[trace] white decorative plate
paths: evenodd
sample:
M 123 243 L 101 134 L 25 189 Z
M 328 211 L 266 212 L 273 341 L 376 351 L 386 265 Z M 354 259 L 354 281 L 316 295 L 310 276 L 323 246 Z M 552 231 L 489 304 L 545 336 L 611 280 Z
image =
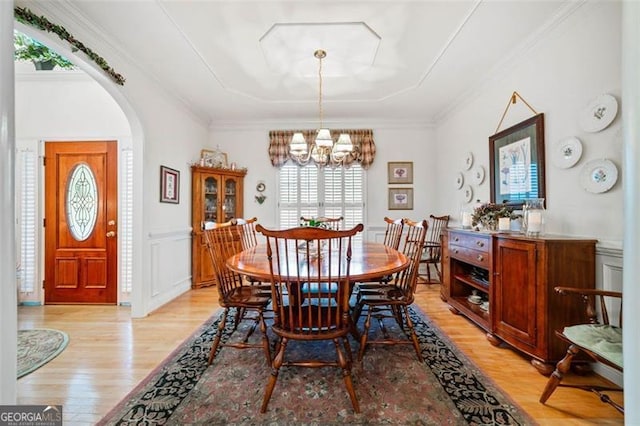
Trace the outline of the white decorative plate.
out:
M 485 176 L 485 170 L 483 166 L 481 165 L 477 165 L 472 172 L 472 180 L 475 184 L 479 185 L 483 183 Z
M 589 103 L 580 116 L 580 127 L 587 132 L 597 132 L 604 129 L 613 122 L 617 114 L 618 108 L 617 100 L 611 95 L 607 94 L 603 94 Z
M 464 163 L 463 165 L 465 170 L 470 170 L 473 164 L 474 159 L 473 154 L 472 152 L 468 152 L 465 154 Z
M 464 183 L 464 177 L 462 173 L 460 172 L 459 171 L 456 175 L 455 180 L 455 188 L 457 189 L 461 189 Z
M 464 201 L 468 203 L 472 201 L 473 197 L 473 190 L 471 186 L 470 185 L 466 185 L 464 188 Z
M 593 193 L 602 193 L 607 191 L 614 186 L 618 178 L 618 172 L 617 168 L 613 162 L 604 158 L 603 160 L 593 160 L 585 164 L 581 172 L 580 180 L 583 187 L 586 191 Z
M 552 155 L 552 161 L 555 166 L 562 169 L 569 168 L 575 165 L 579 160 L 582 154 L 582 145 L 579 139 L 575 137 L 569 137 L 559 141 L 554 145 Z

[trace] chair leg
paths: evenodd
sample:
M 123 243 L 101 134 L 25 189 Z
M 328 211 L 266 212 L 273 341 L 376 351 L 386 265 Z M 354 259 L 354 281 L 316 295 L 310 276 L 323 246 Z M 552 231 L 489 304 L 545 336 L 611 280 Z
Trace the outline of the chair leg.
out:
M 343 343 L 346 351 L 349 363 L 351 365 L 353 361 L 352 350 L 349 342 L 348 337 L 345 336 L 343 339 Z
M 426 264 L 427 280 L 427 284 L 431 283 L 430 268 L 430 264 L 428 261 Z
M 219 322 L 216 336 L 212 345 L 208 360 L 208 365 L 211 365 L 214 358 L 221 339 L 222 333 L 225 327 L 229 308 L 225 308 L 223 312 L 222 316 Z
M 236 307 L 235 310 L 235 321 L 233 331 L 235 332 L 237 328 L 238 327 L 242 317 L 244 316 L 244 308 Z
M 351 376 L 350 365 L 345 358 L 340 347 L 340 343 L 337 338 L 333 339 L 336 349 L 338 360 L 338 365 L 342 368 L 343 376 L 344 381 L 355 413 L 360 413 L 359 403 L 356 397 Z
M 414 327 L 409 315 L 408 308 L 405 304 L 402 307 L 404 311 L 406 319 L 407 325 L 410 331 L 410 335 L 413 343 L 414 348 L 416 352 L 419 362 L 424 362 L 421 352 L 419 344 L 415 331 Z
M 373 309 L 370 305 L 369 307 L 364 325 L 364 329 L 361 335 L 360 346 L 358 356 L 358 361 L 362 361 L 367 342 L 369 329 L 371 324 L 371 318 Z
M 565 374 L 569 371 L 573 357 L 580 351 L 575 345 L 570 345 L 564 358 L 557 363 L 555 371 L 551 375 L 539 400 L 539 402 L 544 404 L 559 385 Z
M 268 339 L 267 332 L 266 324 L 264 318 L 262 308 L 258 312 L 259 317 L 260 329 L 262 333 L 262 342 L 264 350 L 265 355 L 267 359 L 267 365 L 271 365 L 270 347 L 270 343 Z
M 434 262 L 434 267 L 435 267 L 439 282 L 441 283 L 442 281 L 442 274 L 438 266 L 438 262 L 436 262 L 435 264 Z
M 267 409 L 268 404 L 272 395 L 278 376 L 280 367 L 281 367 L 284 361 L 284 354 L 288 340 L 287 338 L 282 338 L 280 343 L 278 352 L 275 356 L 272 364 L 271 375 L 268 382 L 260 412 L 265 413 Z

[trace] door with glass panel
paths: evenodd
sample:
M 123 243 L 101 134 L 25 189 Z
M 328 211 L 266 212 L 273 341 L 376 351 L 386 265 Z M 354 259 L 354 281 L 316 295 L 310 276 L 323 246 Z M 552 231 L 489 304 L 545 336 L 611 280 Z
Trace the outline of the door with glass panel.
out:
M 117 298 L 117 141 L 93 141 L 89 142 L 45 142 L 45 304 L 79 303 L 116 304 Z

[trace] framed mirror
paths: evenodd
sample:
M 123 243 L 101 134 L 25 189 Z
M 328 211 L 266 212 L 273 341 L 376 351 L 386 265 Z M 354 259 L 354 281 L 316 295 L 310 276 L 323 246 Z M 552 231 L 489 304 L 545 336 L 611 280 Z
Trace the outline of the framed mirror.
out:
M 489 137 L 490 179 L 490 201 L 497 204 L 506 203 L 516 208 L 521 208 L 527 198 L 545 198 L 545 160 L 544 137 L 544 114 L 540 113 L 507 129 L 499 132 Z

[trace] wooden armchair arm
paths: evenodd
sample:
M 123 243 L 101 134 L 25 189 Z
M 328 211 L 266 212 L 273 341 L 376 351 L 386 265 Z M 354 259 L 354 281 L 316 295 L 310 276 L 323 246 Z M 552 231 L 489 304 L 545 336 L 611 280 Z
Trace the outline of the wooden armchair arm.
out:
M 622 293 L 619 292 L 595 289 L 578 288 L 557 286 L 553 289 L 561 295 L 567 295 L 572 294 L 579 295 L 582 299 L 586 306 L 586 313 L 590 324 L 599 324 L 597 312 L 595 308 L 596 299 L 598 299 L 603 324 L 610 325 L 607 307 L 605 303 L 605 297 L 620 298 L 620 314 L 619 323 L 622 327 Z
M 557 286 L 553 289 L 558 293 L 563 295 L 570 294 L 577 294 L 584 295 L 601 296 L 622 298 L 622 292 L 617 292 L 604 290 L 594 289 L 579 288 L 569 287 Z

